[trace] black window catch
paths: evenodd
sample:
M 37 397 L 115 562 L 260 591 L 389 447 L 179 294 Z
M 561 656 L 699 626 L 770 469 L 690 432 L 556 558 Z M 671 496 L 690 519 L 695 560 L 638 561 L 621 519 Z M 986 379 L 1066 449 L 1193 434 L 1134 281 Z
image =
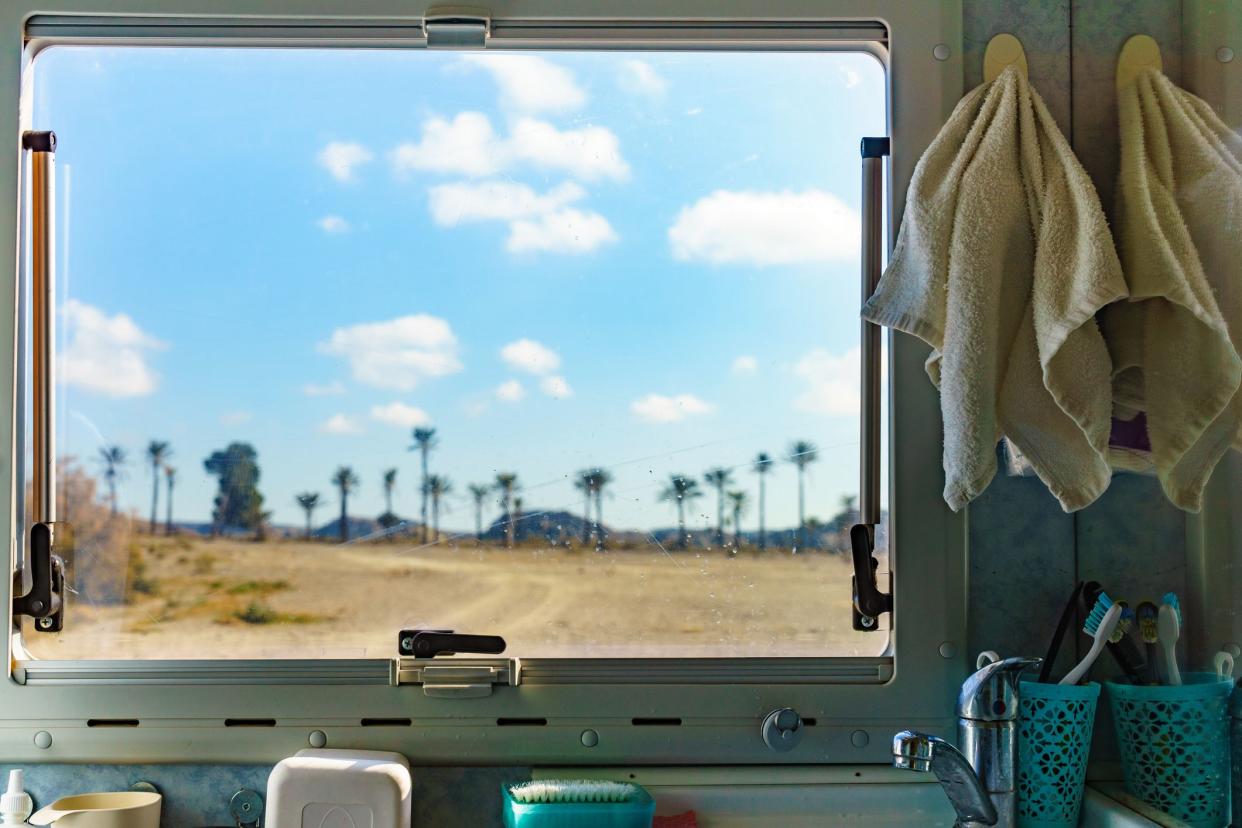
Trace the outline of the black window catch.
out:
M 29 592 L 13 599 L 13 617 L 25 615 L 36 619 L 35 628 L 41 632 L 58 632 L 63 628 L 64 561 L 53 553 L 53 527 L 46 523 L 36 523 L 31 530 L 26 560 L 31 576 L 32 584 Z M 20 586 L 20 571 L 15 578 L 15 595 Z
M 464 653 L 475 654 L 502 654 L 506 647 L 506 641 L 501 636 L 483 635 L 457 634 L 450 630 L 402 630 L 399 635 L 399 655 L 426 658 Z
M 854 573 L 852 577 L 853 593 L 853 629 L 857 631 L 875 631 L 879 629 L 878 616 L 884 613 L 891 613 L 893 604 L 891 594 L 881 592 L 876 581 L 876 572 L 880 562 L 873 556 L 875 526 L 868 524 L 857 524 L 852 527 L 850 533 Z

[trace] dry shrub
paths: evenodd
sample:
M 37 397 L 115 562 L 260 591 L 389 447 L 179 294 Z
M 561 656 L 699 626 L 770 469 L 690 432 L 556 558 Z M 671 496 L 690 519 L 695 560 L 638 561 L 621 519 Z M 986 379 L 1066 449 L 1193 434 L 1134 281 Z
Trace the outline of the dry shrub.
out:
M 153 588 L 153 584 L 134 569 L 142 566 L 133 539 L 132 518 L 127 515 L 112 516 L 109 507 L 102 499 L 99 483 L 72 457 L 58 461 L 57 516 L 54 537 L 54 551 L 65 560 L 67 585 L 76 593 L 76 600 L 84 603 L 112 605 L 128 602 L 135 577 L 140 586 Z M 29 486 L 27 492 L 28 515 L 31 501 Z

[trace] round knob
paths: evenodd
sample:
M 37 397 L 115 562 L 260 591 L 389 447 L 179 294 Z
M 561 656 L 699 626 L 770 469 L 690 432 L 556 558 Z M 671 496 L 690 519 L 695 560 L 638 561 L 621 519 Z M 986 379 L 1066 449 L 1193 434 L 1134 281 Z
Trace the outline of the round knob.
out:
M 791 750 L 799 744 L 803 735 L 802 719 L 796 711 L 791 708 L 780 708 L 769 713 L 762 724 L 761 733 L 763 740 L 768 747 L 777 752 L 786 752 Z

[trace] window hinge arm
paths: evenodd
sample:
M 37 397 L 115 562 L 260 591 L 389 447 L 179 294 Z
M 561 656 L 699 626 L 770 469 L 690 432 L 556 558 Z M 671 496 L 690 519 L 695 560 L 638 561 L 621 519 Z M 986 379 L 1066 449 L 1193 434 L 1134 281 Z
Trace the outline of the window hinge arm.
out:
M 483 8 L 454 6 L 430 7 L 424 15 L 423 27 L 428 48 L 463 49 L 481 49 L 486 47 L 490 36 L 491 25 L 490 12 Z
M 15 618 L 25 615 L 36 619 L 35 628 L 42 632 L 59 632 L 63 624 L 64 562 L 52 553 L 53 543 L 53 532 L 51 524 L 37 523 L 32 527 L 26 557 L 26 565 L 30 571 L 32 583 L 30 591 L 24 595 L 17 595 L 21 579 L 21 571 L 16 574 L 14 587 L 13 614 Z

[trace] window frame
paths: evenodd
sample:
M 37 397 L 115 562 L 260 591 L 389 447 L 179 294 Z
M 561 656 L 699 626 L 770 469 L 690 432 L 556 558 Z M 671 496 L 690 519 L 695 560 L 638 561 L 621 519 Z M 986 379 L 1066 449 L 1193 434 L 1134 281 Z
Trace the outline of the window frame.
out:
M 330 746 L 397 750 L 420 762 L 612 764 L 875 763 L 888 761 L 888 736 L 902 727 L 949 731 L 957 686 L 966 672 L 965 521 L 943 505 L 940 442 L 925 437 L 940 417 L 937 397 L 923 370 L 927 348 L 908 336 L 889 339 L 889 503 L 896 615 L 887 655 L 875 658 L 603 659 L 511 659 L 511 680 L 479 698 L 439 698 L 401 681 L 404 665 L 385 659 L 346 661 L 35 661 L 27 659 L 17 634 L 9 635 L 10 681 L 0 683 L 0 747 L 15 761 L 185 761 L 191 748 L 196 761 L 274 761 L 306 745 L 311 731 L 323 731 Z M 915 4 L 894 0 L 613 0 L 502 0 L 491 4 L 494 48 L 846 49 L 868 51 L 887 66 L 891 146 L 887 199 L 890 216 L 899 216 L 915 162 L 961 94 L 961 1 Z M 346 18 L 331 0 L 229 0 L 228 5 L 207 0 L 129 0 L 126 15 L 105 14 L 100 0 L 22 0 L 0 9 L 0 31 L 22 35 L 22 43 L 0 51 L 0 131 L 15 137 L 30 124 L 31 72 L 39 50 L 58 43 L 224 46 L 420 47 L 421 23 L 429 4 L 374 0 Z M 13 371 L 0 393 L 9 446 L 19 450 L 17 307 L 20 230 L 0 238 L 0 255 L 15 263 L 12 286 L 0 300 L 0 361 Z M 758 737 L 764 715 L 783 706 L 816 720 L 797 749 L 775 754 Z M 0 226 L 20 228 L 19 157 L 0 169 Z M 15 530 L 20 483 L 12 450 L 0 462 L 11 503 L 3 519 L 15 562 L 25 541 Z M 121 739 L 101 722 L 140 719 Z M 857 39 L 883 25 L 887 43 Z M 677 728 L 636 724 L 639 719 L 681 722 Z M 587 748 L 580 737 L 587 728 L 598 733 L 598 744 Z M 38 748 L 34 736 L 42 730 L 52 735 L 51 747 Z M 932 56 L 939 44 L 951 50 L 947 61 Z

